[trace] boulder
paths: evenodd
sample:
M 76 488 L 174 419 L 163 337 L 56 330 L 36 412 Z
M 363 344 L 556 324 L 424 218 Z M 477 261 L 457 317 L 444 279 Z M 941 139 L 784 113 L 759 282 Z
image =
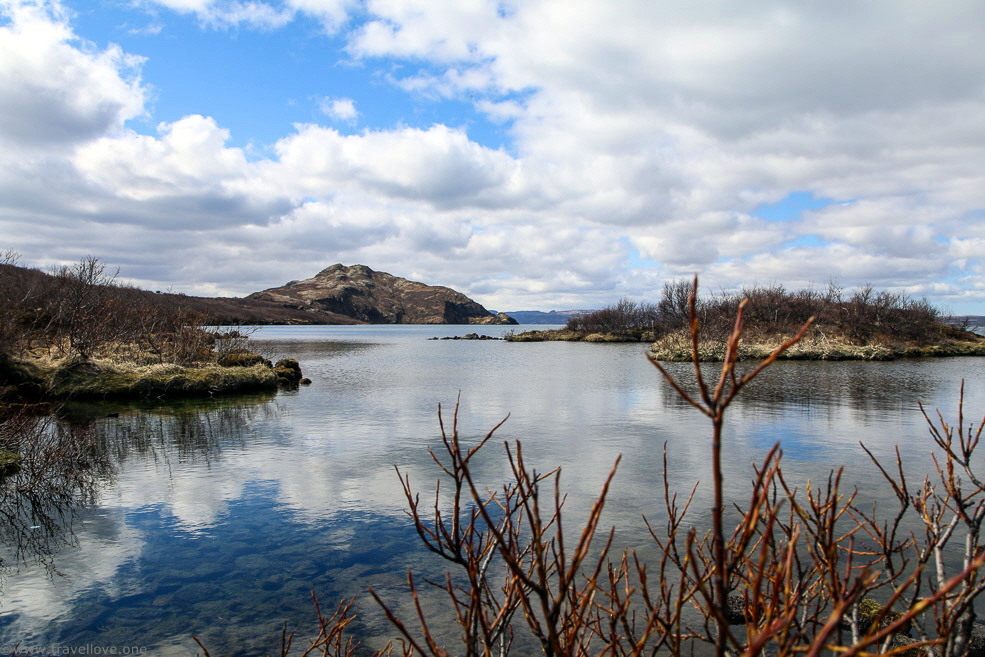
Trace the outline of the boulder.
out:
M 277 376 L 279 384 L 286 387 L 297 387 L 303 378 L 304 378 L 299 364 L 297 360 L 292 358 L 285 358 L 276 362 L 274 366 L 274 372 Z

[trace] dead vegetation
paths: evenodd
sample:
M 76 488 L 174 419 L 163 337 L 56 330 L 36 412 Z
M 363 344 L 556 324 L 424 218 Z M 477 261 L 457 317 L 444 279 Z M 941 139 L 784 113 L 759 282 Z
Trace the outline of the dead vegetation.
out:
M 154 398 L 164 396 L 210 395 L 278 388 L 279 384 L 293 386 L 302 378 L 299 372 L 278 371 L 273 363 L 250 349 L 250 328 L 214 326 L 211 316 L 195 311 L 171 294 L 153 295 L 118 282 L 116 272 L 109 272 L 96 258 L 88 257 L 74 265 L 61 267 L 48 274 L 16 267 L 16 255 L 8 252 L 0 256 L 0 399 L 16 404 L 54 398 Z
M 723 461 L 729 448 L 723 422 L 729 407 L 755 377 L 806 336 L 814 320 L 810 319 L 759 363 L 740 372 L 738 358 L 749 302 L 738 303 L 718 374 L 710 379 L 700 362 L 701 322 L 695 297 L 696 279 L 686 309 L 695 381 L 687 388 L 653 360 L 664 381 L 709 422 L 708 450 L 712 466 L 713 507 L 710 527 L 695 526 L 693 505 L 696 489 L 679 493 L 666 484 L 669 455 L 665 444 L 663 493 L 654 503 L 666 522 L 647 525 L 655 559 L 644 560 L 636 550 L 613 551 L 613 531 L 600 526 L 609 487 L 618 485 L 616 460 L 590 511 L 575 530 L 566 525 L 559 469 L 540 474 L 526 462 L 520 442 L 504 445 L 510 476 L 504 484 L 478 482 L 472 461 L 491 441 L 501 422 L 474 446 L 462 444 L 455 410 L 450 431 L 441 423 L 441 448 L 431 454 L 439 475 L 433 501 L 423 500 L 408 477 L 400 472 L 410 520 L 423 544 L 447 566 L 444 577 L 426 578 L 407 573 L 411 615 L 400 615 L 394 603 L 371 591 L 395 629 L 397 638 L 373 655 L 482 656 L 541 653 L 552 657 L 714 654 L 718 657 L 903 654 L 948 657 L 983 654 L 983 644 L 974 606 L 985 587 L 981 572 L 985 557 L 980 537 L 985 514 L 985 482 L 976 462 L 985 419 L 976 424 L 966 422 L 961 394 L 956 422 L 926 413 L 937 476 L 912 481 L 898 455 L 895 463 L 880 463 L 862 446 L 892 492 L 892 508 L 878 509 L 843 483 L 841 469 L 800 488 L 783 473 L 781 444 L 775 445 L 754 468 L 752 482 L 744 500 L 726 500 Z M 351 604 L 343 602 L 330 617 L 317 610 L 318 629 L 302 654 L 354 655 L 359 645 L 342 632 L 352 619 Z M 458 628 L 452 640 L 433 627 L 452 618 Z M 284 632 L 282 654 L 290 654 L 295 639 Z M 434 594 L 445 601 L 440 611 L 433 611 Z
M 697 299 L 694 310 L 702 325 L 702 339 L 698 347 L 701 361 L 720 361 L 724 355 L 724 344 L 731 330 L 731 322 L 740 304 L 745 300 L 746 330 L 739 354 L 740 360 L 765 358 L 809 318 L 814 318 L 811 329 L 797 345 L 783 352 L 784 359 L 839 360 L 886 360 L 903 357 L 959 355 L 985 355 L 985 338 L 947 323 L 937 309 L 924 299 L 917 300 L 900 293 L 877 291 L 869 284 L 848 293 L 836 285 L 791 291 L 778 284 L 746 288 L 736 293 L 724 292 Z M 506 337 L 514 341 L 560 340 L 597 342 L 642 341 L 653 343 L 652 354 L 660 360 L 690 361 L 689 304 L 693 283 L 686 281 L 666 282 L 657 304 L 622 299 L 614 305 L 571 319 L 563 330 L 530 332 Z

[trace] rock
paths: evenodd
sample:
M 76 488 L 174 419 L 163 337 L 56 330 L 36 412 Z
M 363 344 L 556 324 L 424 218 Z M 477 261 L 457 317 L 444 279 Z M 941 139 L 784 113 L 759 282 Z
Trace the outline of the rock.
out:
M 303 377 L 298 361 L 292 358 L 285 358 L 278 361 L 274 366 L 274 372 L 278 378 L 278 383 L 283 386 L 292 387 L 296 387 L 300 382 Z
M 972 626 L 971 635 L 967 649 L 967 653 L 968 657 L 985 657 L 985 624 L 976 620 Z
M 863 633 L 867 632 L 876 618 L 883 613 L 884 606 L 871 598 L 864 598 L 858 603 L 859 613 L 859 631 Z M 897 620 L 902 616 L 901 612 L 889 610 L 884 615 L 880 623 L 880 627 L 886 627 Z M 841 620 L 841 625 L 844 629 L 850 627 L 850 616 Z M 910 630 L 910 624 L 908 623 L 898 632 L 904 635 L 908 635 Z
M 919 640 L 897 633 L 892 635 L 891 649 L 898 649 L 915 644 Z M 920 648 L 912 648 L 898 653 L 902 657 L 922 657 L 927 654 Z
M 745 623 L 745 606 L 744 599 L 737 594 L 732 593 L 727 596 L 727 602 L 724 611 L 724 615 L 726 622 L 730 625 L 740 625 Z
M 494 315 L 491 314 L 487 317 L 471 318 L 468 322 L 472 324 L 491 325 L 515 325 L 519 323 L 514 319 L 505 313 L 500 312 Z

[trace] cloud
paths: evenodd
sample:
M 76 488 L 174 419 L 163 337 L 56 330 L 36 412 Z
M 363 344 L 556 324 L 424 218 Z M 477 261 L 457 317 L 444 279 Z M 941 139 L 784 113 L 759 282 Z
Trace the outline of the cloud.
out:
M 286 0 L 274 1 L 250 0 L 145 0 L 145 4 L 159 6 L 181 14 L 194 15 L 201 23 L 215 28 L 242 27 L 263 30 L 273 30 L 281 28 L 294 20 L 300 12 L 318 19 L 327 33 L 335 33 L 349 18 L 350 12 L 358 7 L 357 0 Z
M 288 0 L 288 6 L 296 10 L 317 18 L 328 33 L 335 33 L 349 18 L 350 12 L 358 9 L 360 3 L 356 0 Z
M 159 0 L 155 3 L 210 25 L 272 30 L 299 21 L 316 21 L 329 54 L 407 98 L 409 107 L 388 124 L 374 124 L 373 99 L 341 87 L 320 102 L 326 118 L 366 125 L 358 134 L 345 134 L 320 124 L 299 124 L 267 150 L 234 147 L 223 117 L 195 113 L 159 125 L 155 134 L 139 134 L 132 124 L 147 114 L 141 59 L 115 46 L 97 48 L 77 36 L 59 4 L 0 3 L 7 24 L 0 25 L 0 144 L 0 225 L 27 262 L 46 264 L 69 255 L 72 244 L 94 245 L 106 259 L 129 263 L 131 250 L 163 244 L 132 276 L 193 290 L 245 293 L 317 271 L 332 261 L 355 262 L 473 291 L 488 305 L 540 307 L 605 303 L 625 294 L 656 294 L 663 279 L 698 270 L 724 287 L 765 280 L 871 282 L 983 302 L 981 242 L 985 202 L 985 62 L 977 53 L 985 32 L 975 2 L 959 0 L 940 7 L 878 0 L 833 13 L 805 5 L 664 2 L 656 4 L 532 1 L 513 6 L 486 0 L 413 2 Z M 783 222 L 755 218 L 757 207 L 782 200 L 794 191 L 832 202 Z M 266 248 L 293 252 L 299 272 L 287 273 L 262 261 Z M 477 134 L 495 124 L 507 145 L 502 150 L 482 145 Z M 472 103 L 473 114 L 444 118 L 433 108 Z M 164 262 L 183 262 L 163 281 Z
M 244 26 L 256 29 L 269 30 L 281 28 L 294 19 L 296 11 L 290 7 L 276 6 L 270 3 L 258 1 L 220 0 L 152 0 L 153 3 L 182 14 L 194 14 L 202 23 L 215 27 Z
M 331 129 L 313 125 L 298 126 L 297 133 L 278 142 L 276 146 L 277 162 L 269 162 L 268 171 L 274 176 L 284 176 L 283 185 L 300 195 L 317 197 L 339 189 L 355 189 L 378 195 L 384 203 L 393 198 L 423 201 L 437 207 L 480 205 L 499 202 L 516 172 L 516 162 L 506 153 L 485 148 L 469 140 L 465 132 L 438 125 L 425 130 L 411 128 L 370 132 L 346 137 Z
M 292 208 L 291 200 L 260 179 L 258 166 L 249 162 L 241 149 L 225 147 L 228 132 L 219 128 L 212 119 L 200 116 L 190 116 L 173 123 L 159 125 L 160 138 L 131 133 L 120 136 L 103 137 L 77 149 L 72 160 L 76 170 L 93 189 L 91 198 L 104 200 L 88 213 L 125 222 L 130 221 L 171 229 L 193 228 L 208 230 L 224 225 L 265 223 Z
M 348 122 L 353 122 L 359 116 L 359 112 L 356 110 L 355 103 L 351 98 L 333 98 L 325 97 L 319 103 L 319 109 L 327 116 L 333 119 Z
M 0 141 L 6 148 L 70 145 L 107 133 L 121 130 L 125 121 L 143 115 L 146 92 L 139 79 L 143 58 L 126 54 L 117 46 L 110 46 L 101 51 L 76 37 L 67 24 L 64 14 L 57 6 L 29 3 L 0 3 L 0 16 L 11 21 L 0 28 Z
M 501 3 L 491 0 L 464 0 L 457 2 L 446 0 L 436 0 L 425 5 L 411 0 L 386 1 L 370 0 L 366 5 L 372 17 L 356 29 L 350 40 L 349 49 L 354 55 L 362 57 L 384 55 L 406 57 L 420 57 L 441 62 L 469 61 L 484 56 L 484 44 L 501 24 L 499 17 Z

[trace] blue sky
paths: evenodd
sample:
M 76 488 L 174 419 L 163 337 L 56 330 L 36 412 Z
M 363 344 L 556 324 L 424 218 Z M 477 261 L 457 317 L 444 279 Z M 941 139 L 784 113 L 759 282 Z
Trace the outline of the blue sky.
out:
M 949 312 L 985 314 L 985 62 L 978 52 L 985 30 L 978 2 L 920 3 L 883 0 L 826 7 L 790 2 L 581 1 L 387 0 L 0 0 L 0 250 L 14 250 L 23 264 L 45 268 L 95 254 L 139 286 L 209 295 L 239 295 L 309 276 L 336 262 L 358 263 L 408 278 L 459 288 L 489 307 L 506 310 L 599 307 L 624 296 L 654 300 L 665 281 L 699 273 L 706 290 L 779 282 L 792 289 L 834 281 L 847 288 L 866 283 L 928 298 Z
M 203 24 L 199 18 L 149 6 L 141 12 L 120 2 L 92 3 L 72 2 L 77 32 L 101 48 L 118 43 L 125 51 L 146 57 L 141 76 L 151 90 L 148 116 L 128 123 L 133 130 L 152 135 L 157 123 L 177 121 L 190 113 L 222 118 L 222 126 L 230 131 L 229 146 L 257 148 L 263 154 L 298 123 L 326 123 L 349 135 L 364 129 L 427 128 L 437 123 L 466 128 L 473 141 L 491 148 L 509 148 L 509 140 L 503 125 L 488 120 L 466 99 L 407 94 L 393 82 L 405 78 L 439 73 L 425 61 L 382 57 L 363 62 L 347 54 L 344 37 L 327 34 L 321 22 L 302 14 L 279 29 L 252 29 L 248 26 Z M 350 118 L 330 116 L 324 109 L 339 99 L 350 101 L 358 115 Z

